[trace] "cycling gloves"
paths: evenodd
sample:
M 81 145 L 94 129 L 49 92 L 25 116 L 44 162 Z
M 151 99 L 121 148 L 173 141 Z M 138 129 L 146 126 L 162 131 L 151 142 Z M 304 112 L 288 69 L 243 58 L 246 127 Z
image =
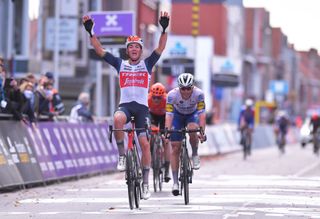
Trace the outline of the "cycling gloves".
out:
M 161 16 L 159 22 L 163 29 L 162 33 L 164 34 L 167 27 L 168 27 L 169 23 L 169 17 Z
M 89 19 L 83 23 L 84 26 L 87 32 L 88 32 L 90 36 L 91 38 L 94 34 L 94 31 L 93 30 L 94 24 L 92 19 Z

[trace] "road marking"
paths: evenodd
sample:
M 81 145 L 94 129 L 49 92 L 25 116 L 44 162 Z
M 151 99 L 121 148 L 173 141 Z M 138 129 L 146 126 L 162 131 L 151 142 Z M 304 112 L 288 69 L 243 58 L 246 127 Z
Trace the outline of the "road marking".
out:
M 299 177 L 310 171 L 320 165 L 320 161 L 318 161 L 302 169 L 293 175 L 295 177 Z

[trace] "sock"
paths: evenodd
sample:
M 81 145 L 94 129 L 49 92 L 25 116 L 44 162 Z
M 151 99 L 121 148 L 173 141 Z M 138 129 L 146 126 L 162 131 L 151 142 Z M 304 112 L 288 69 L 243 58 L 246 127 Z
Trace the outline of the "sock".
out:
M 192 148 L 192 156 L 197 156 L 198 154 L 198 148 L 199 147 L 195 146 L 190 147 Z
M 165 161 L 164 166 L 166 172 L 169 171 L 170 162 L 169 161 Z
M 121 142 L 117 142 L 118 152 L 119 152 L 119 156 L 124 156 L 125 155 L 124 142 L 125 141 L 119 141 Z
M 150 168 L 146 167 L 143 167 L 142 174 L 143 172 L 143 184 L 147 184 L 148 185 L 149 172 Z
M 178 184 L 178 171 L 172 171 L 173 181 L 174 184 Z

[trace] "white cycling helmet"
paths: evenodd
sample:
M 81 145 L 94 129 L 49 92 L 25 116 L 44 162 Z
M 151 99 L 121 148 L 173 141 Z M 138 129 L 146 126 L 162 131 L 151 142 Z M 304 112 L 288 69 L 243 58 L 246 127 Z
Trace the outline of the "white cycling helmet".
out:
M 183 73 L 179 75 L 178 80 L 178 85 L 180 88 L 185 87 L 192 87 L 194 84 L 194 78 L 192 74 L 188 73 Z
M 126 47 L 127 47 L 132 43 L 136 43 L 140 45 L 142 49 L 143 47 L 143 42 L 141 38 L 137 36 L 133 35 L 128 37 L 127 38 L 126 43 Z
M 253 100 L 251 99 L 246 99 L 245 104 L 247 107 L 251 107 L 253 104 Z

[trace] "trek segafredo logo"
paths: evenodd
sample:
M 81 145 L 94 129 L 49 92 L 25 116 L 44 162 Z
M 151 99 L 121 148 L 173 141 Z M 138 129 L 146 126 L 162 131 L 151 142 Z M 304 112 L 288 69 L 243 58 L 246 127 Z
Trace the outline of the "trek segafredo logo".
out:
M 133 87 L 140 87 L 147 88 L 148 86 L 148 72 L 120 72 L 120 88 L 129 87 L 135 86 Z

